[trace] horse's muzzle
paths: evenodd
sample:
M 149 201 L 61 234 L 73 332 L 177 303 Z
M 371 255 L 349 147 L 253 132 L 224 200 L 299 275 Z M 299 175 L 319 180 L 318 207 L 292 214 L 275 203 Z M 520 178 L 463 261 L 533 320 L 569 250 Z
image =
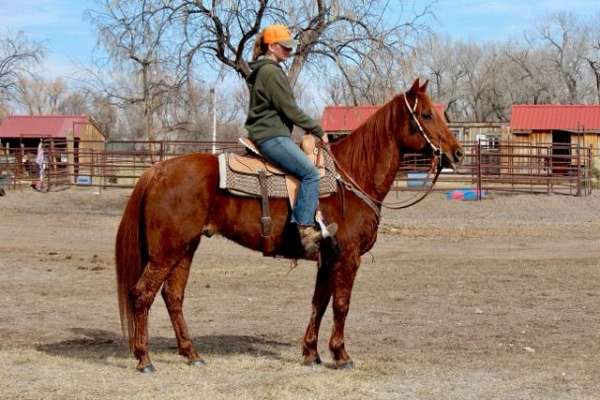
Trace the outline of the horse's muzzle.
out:
M 464 149 L 461 147 L 457 147 L 454 152 L 453 154 L 453 158 L 452 162 L 457 165 L 461 165 L 463 161 L 465 154 Z
M 452 168 L 455 172 L 462 163 L 464 159 L 465 153 L 462 147 L 457 147 L 452 154 L 444 152 L 442 156 L 442 166 L 445 168 Z

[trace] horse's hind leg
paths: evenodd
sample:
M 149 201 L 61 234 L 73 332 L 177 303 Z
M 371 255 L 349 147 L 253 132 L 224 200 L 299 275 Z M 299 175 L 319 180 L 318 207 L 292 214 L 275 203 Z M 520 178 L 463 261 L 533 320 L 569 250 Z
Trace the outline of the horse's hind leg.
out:
M 345 348 L 344 337 L 344 333 L 345 321 L 349 310 L 351 294 L 356 273 L 360 263 L 360 256 L 356 255 L 351 255 L 341 260 L 334 265 L 333 274 L 333 304 L 332 302 L 334 324 L 329 344 L 335 363 L 338 368 L 351 368 L 353 365 L 352 361 Z
M 152 372 L 155 370 L 150 360 L 148 353 L 148 316 L 149 310 L 159 289 L 165 280 L 171 268 L 162 264 L 152 262 L 149 262 L 137 283 L 131 290 L 131 297 L 133 301 L 134 315 L 134 336 L 132 340 L 133 353 L 138 360 L 137 370 L 141 372 Z
M 303 364 L 310 366 L 321 363 L 317 347 L 318 337 L 321 321 L 331 297 L 331 290 L 330 281 L 332 265 L 324 263 L 319 269 L 317 273 L 315 288 L 312 301 L 312 311 L 309 323 L 307 327 L 303 341 L 303 355 L 304 357 Z
M 189 275 L 193 254 L 198 244 L 196 243 L 188 254 L 174 267 L 162 288 L 162 295 L 168 310 L 172 325 L 176 335 L 178 350 L 179 354 L 187 358 L 191 365 L 199 365 L 204 364 L 203 360 L 194 348 L 187 326 L 183 316 L 182 308 L 185 289 Z

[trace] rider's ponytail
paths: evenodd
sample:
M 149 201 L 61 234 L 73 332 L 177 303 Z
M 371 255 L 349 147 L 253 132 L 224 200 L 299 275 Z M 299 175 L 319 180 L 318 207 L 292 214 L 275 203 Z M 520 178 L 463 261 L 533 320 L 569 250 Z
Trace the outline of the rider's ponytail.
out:
M 255 61 L 261 56 L 267 53 L 268 46 L 264 41 L 264 30 L 257 34 L 253 49 L 253 51 L 252 60 Z

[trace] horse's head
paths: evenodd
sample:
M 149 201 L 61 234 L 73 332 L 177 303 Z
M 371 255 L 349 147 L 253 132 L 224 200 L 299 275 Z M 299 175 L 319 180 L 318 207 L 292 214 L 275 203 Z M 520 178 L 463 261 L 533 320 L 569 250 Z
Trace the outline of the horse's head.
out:
M 399 142 L 401 147 L 412 151 L 441 156 L 442 160 L 442 166 L 456 168 L 462 161 L 464 157 L 464 151 L 454 136 L 450 131 L 443 117 L 437 113 L 426 91 L 428 80 L 421 86 L 417 78 L 409 91 L 397 97 L 398 107 L 405 107 L 407 120 L 400 130 Z

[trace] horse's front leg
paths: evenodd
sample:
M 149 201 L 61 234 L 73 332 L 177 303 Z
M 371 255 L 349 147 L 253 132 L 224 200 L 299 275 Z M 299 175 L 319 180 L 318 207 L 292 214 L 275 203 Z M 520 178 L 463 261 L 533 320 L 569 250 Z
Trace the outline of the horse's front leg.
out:
M 353 363 L 345 348 L 344 337 L 344 331 L 345 321 L 349 310 L 351 294 L 355 277 L 360 263 L 360 256 L 356 254 L 339 260 L 334 266 L 332 280 L 333 302 L 332 306 L 334 323 L 330 340 L 329 345 L 335 364 L 337 368 L 353 368 Z
M 317 349 L 318 337 L 321 322 L 331 296 L 331 289 L 330 280 L 332 268 L 331 263 L 323 263 L 317 273 L 315 288 L 312 303 L 312 311 L 309 323 L 307 327 L 303 342 L 303 347 L 304 365 L 311 366 L 322 363 Z

